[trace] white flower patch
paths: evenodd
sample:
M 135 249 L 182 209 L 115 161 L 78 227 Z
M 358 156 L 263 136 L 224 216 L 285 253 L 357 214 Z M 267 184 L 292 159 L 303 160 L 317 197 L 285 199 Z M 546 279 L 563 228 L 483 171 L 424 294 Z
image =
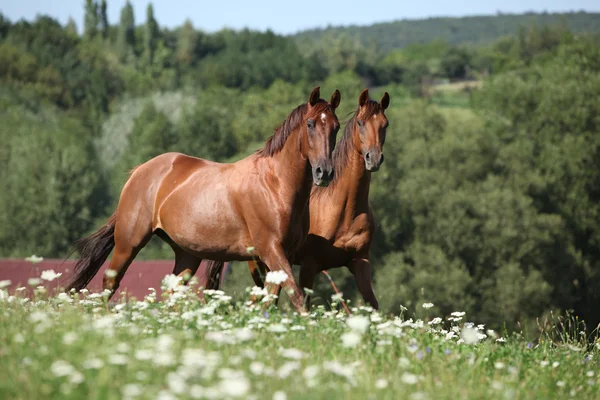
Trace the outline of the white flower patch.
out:
M 437 325 L 441 323 L 442 323 L 442 319 L 438 317 L 437 317 L 432 320 L 428 322 L 428 325 Z
M 479 333 L 475 329 L 468 327 L 466 327 L 462 330 L 461 335 L 464 342 L 465 343 L 469 345 L 474 345 L 478 343 L 481 339 Z
M 46 270 L 42 272 L 40 277 L 41 277 L 42 280 L 51 281 L 52 281 L 62 276 L 62 273 L 57 273 L 53 270 Z
M 287 362 L 286 362 L 281 366 L 277 372 L 278 377 L 281 379 L 285 379 L 291 375 L 291 373 L 301 368 L 301 364 L 299 362 L 295 361 L 289 361 Z
M 416 375 L 411 373 L 405 372 L 401 377 L 401 381 L 406 384 L 413 385 L 417 383 L 418 383 L 419 377 Z
M 285 392 L 281 391 L 276 391 L 273 396 L 273 400 L 287 400 L 287 396 Z
M 350 331 L 343 334 L 341 336 L 342 345 L 345 347 L 350 348 L 356 347 L 361 341 L 361 334 L 358 334 L 360 333 L 354 331 Z
M 3 289 L 8 287 L 12 284 L 11 280 L 0 280 L 0 289 Z
M 75 368 L 69 363 L 66 361 L 62 360 L 58 360 L 54 362 L 53 362 L 50 368 L 51 371 L 55 376 L 60 377 L 69 376 L 75 372 L 76 372 Z
M 368 317 L 357 315 L 359 316 L 354 316 L 348 317 L 348 318 L 346 322 L 347 325 L 351 330 L 362 334 L 366 332 L 370 324 L 370 321 Z
M 294 348 L 284 349 L 286 348 L 281 348 L 280 347 L 279 352 L 284 358 L 286 358 L 294 360 L 299 360 L 305 358 L 305 354 L 300 350 Z
M 388 387 L 388 381 L 385 379 L 381 378 L 376 381 L 375 386 L 378 389 L 384 389 Z
M 272 284 L 279 285 L 286 281 L 288 279 L 288 275 L 283 271 L 281 270 L 277 270 L 275 271 L 269 271 L 266 276 L 266 282 Z
M 346 378 L 347 380 L 352 381 L 354 380 L 354 367 L 351 365 L 344 365 L 337 361 L 327 361 L 322 364 L 324 369 L 331 372 L 335 374 Z
M 25 260 L 34 264 L 36 264 L 44 260 L 44 258 L 36 255 L 35 254 L 26 258 L 25 259 Z
M 434 307 L 434 304 L 432 303 L 424 303 L 423 302 L 422 307 L 426 309 L 430 309 L 430 308 Z

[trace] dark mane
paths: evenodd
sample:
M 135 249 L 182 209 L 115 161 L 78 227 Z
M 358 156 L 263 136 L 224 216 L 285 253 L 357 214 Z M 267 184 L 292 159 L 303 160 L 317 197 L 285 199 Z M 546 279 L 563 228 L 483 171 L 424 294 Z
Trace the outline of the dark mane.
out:
M 308 103 L 304 103 L 292 111 L 284 122 L 266 142 L 264 146 L 255 152 L 261 157 L 272 157 L 280 151 L 282 150 L 288 138 L 291 134 L 302 122 L 308 110 Z M 321 100 L 313 107 L 314 113 L 319 113 L 324 111 L 329 107 L 328 103 L 323 100 Z
M 340 176 L 347 165 L 353 145 L 353 136 L 356 119 L 359 117 L 360 107 L 358 107 L 351 119 L 348 122 L 345 127 L 342 137 L 335 147 L 332 158 L 335 173 L 332 183 L 333 185 L 339 176 Z M 378 101 L 369 100 L 365 106 L 365 110 L 363 114 L 367 116 L 370 116 L 381 111 Z M 328 187 L 332 187 L 331 183 Z

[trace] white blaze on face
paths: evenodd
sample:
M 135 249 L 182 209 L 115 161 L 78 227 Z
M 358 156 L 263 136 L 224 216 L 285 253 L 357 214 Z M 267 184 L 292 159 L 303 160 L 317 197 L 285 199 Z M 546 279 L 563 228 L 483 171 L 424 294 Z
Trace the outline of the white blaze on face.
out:
M 327 114 L 323 113 L 322 112 L 321 117 L 322 124 L 325 124 L 326 120 L 326 115 Z
M 378 115 L 376 113 L 372 115 L 374 116 L 372 117 L 373 119 L 377 118 Z

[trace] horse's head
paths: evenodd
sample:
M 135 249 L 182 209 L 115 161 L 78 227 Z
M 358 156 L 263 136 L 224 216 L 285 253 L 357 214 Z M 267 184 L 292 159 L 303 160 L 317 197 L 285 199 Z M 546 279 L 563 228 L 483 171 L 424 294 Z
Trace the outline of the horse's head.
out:
M 336 141 L 336 135 L 340 126 L 335 110 L 339 105 L 340 101 L 340 92 L 336 89 L 328 103 L 324 100 L 320 98 L 320 88 L 316 86 L 311 93 L 308 104 L 308 109 L 305 115 L 306 137 L 306 156 L 310 163 L 312 169 L 313 181 L 317 186 L 327 186 L 332 179 L 334 174 L 332 156 Z
M 386 91 L 379 103 L 369 99 L 368 89 L 364 89 L 359 96 L 359 106 L 354 119 L 358 133 L 358 141 L 357 146 L 360 150 L 365 162 L 365 167 L 367 171 L 378 171 L 384 159 L 382 148 L 384 144 L 388 125 L 388 120 L 383 111 L 388 108 L 390 100 L 389 94 Z

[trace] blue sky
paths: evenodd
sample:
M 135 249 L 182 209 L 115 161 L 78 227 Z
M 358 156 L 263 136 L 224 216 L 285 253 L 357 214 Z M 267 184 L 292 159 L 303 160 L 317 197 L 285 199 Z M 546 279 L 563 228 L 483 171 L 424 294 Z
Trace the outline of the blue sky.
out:
M 237 29 L 247 27 L 260 30 L 269 28 L 278 33 L 287 34 L 310 28 L 352 24 L 367 25 L 376 22 L 384 22 L 402 19 L 411 19 L 437 16 L 490 15 L 499 11 L 507 13 L 520 13 L 528 11 L 546 11 L 551 12 L 584 10 L 590 12 L 600 12 L 600 0 L 573 0 L 569 1 L 547 0 L 468 0 L 444 1 L 440 0 L 420 1 L 384 0 L 376 1 L 355 0 L 310 2 L 304 1 L 270 0 L 236 0 L 232 1 L 180 0 L 155 0 L 153 3 L 158 21 L 161 26 L 174 27 L 182 24 L 185 19 L 189 18 L 196 28 L 211 32 L 227 27 Z M 75 19 L 80 30 L 82 29 L 84 0 L 0 0 L 0 11 L 12 21 L 24 18 L 31 21 L 38 14 L 50 15 L 65 24 L 70 15 Z M 121 7 L 125 4 L 125 0 L 108 0 L 108 14 L 111 25 L 118 21 Z M 136 23 L 144 22 L 148 0 L 131 0 L 135 10 Z

